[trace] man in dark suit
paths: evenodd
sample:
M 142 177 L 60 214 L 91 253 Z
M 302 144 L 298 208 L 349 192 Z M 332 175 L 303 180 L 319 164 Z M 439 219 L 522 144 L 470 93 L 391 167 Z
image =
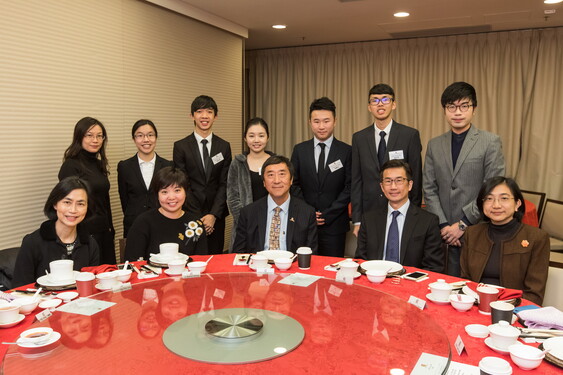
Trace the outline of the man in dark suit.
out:
M 388 200 L 388 205 L 384 208 L 377 208 L 364 214 L 361 220 L 356 257 L 363 259 L 388 260 L 397 262 L 403 265 L 421 268 L 435 272 L 442 272 L 444 267 L 440 233 L 437 216 L 422 209 L 410 202 L 408 194 L 413 185 L 411 169 L 408 164 L 400 160 L 391 160 L 382 165 L 380 176 L 380 187 Z
M 387 204 L 387 200 L 380 188 L 378 179 L 381 165 L 389 160 L 403 160 L 411 166 L 413 174 L 413 187 L 409 194 L 410 200 L 415 206 L 420 206 L 422 198 L 421 188 L 422 184 L 421 143 L 418 130 L 398 123 L 392 120 L 392 113 L 396 106 L 394 89 L 385 84 L 377 84 L 371 88 L 368 98 L 368 109 L 374 118 L 374 124 L 354 134 L 352 141 L 352 189 L 351 193 L 352 209 L 352 219 L 355 225 L 354 234 L 358 234 L 362 214 L 375 208 L 384 208 Z
M 139 120 L 134 125 L 132 129 L 132 137 L 139 151 L 131 158 L 119 162 L 117 167 L 118 175 L 118 187 L 123 213 L 124 237 L 126 238 L 129 230 L 135 219 L 138 215 L 153 208 L 160 207 L 157 198 L 157 192 L 150 192 L 150 184 L 153 175 L 161 169 L 167 166 L 172 166 L 171 162 L 157 155 L 154 151 L 158 134 L 155 125 L 149 120 Z
M 350 201 L 351 169 L 351 146 L 334 138 L 333 133 L 336 122 L 336 108 L 334 104 L 329 98 L 323 97 L 312 102 L 309 111 L 309 121 L 314 138 L 296 145 L 293 151 L 291 159 L 295 172 L 293 184 L 300 188 L 306 202 L 316 209 L 316 214 L 318 234 L 318 247 L 320 255 L 339 257 L 344 257 L 346 234 L 349 230 L 349 224 L 348 205 Z
M 267 196 L 242 208 L 236 230 L 236 234 L 233 246 L 233 252 L 255 252 L 265 250 L 286 250 L 294 252 L 300 247 L 310 247 L 315 255 L 317 251 L 317 222 L 314 208 L 297 198 L 290 196 L 289 192 L 292 182 L 294 173 L 292 164 L 286 157 L 275 155 L 267 159 L 262 168 L 264 185 L 268 192 Z
M 207 231 L 208 249 L 210 254 L 222 253 L 224 248 L 225 217 L 229 214 L 226 202 L 226 190 L 228 170 L 232 159 L 230 144 L 224 140 L 212 133 L 212 126 L 217 117 L 218 108 L 216 103 L 210 96 L 202 96 L 196 97 L 191 106 L 191 114 L 195 127 L 194 132 L 185 138 L 174 143 L 173 154 L 173 160 L 176 166 L 181 169 L 187 174 L 190 185 L 186 200 L 186 210 L 200 217 Z

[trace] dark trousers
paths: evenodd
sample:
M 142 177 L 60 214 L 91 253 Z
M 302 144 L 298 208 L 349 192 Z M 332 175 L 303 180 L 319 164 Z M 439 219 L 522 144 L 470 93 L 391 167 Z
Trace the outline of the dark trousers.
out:
M 214 230 L 212 234 L 207 237 L 208 250 L 208 254 L 222 254 L 224 247 L 225 223 L 225 218 L 221 219 L 217 219 L 214 226 Z
M 321 229 L 322 226 L 318 226 L 318 255 L 337 257 L 344 257 L 346 238 L 346 232 L 334 234 L 329 231 Z
M 100 254 L 100 264 L 116 264 L 115 246 L 114 239 L 115 234 L 109 227 L 107 231 L 92 233 L 92 235 L 96 241 L 98 245 Z
M 451 246 L 446 245 L 447 247 L 447 253 L 446 274 L 453 276 L 460 277 L 461 275 L 460 257 L 461 251 L 461 247 Z

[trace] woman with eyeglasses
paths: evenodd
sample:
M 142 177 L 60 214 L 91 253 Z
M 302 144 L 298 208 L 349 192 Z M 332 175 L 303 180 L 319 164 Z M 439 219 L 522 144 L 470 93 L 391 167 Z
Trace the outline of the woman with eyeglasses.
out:
M 138 151 L 133 157 L 119 162 L 117 168 L 118 176 L 118 185 L 121 204 L 124 216 L 123 222 L 124 230 L 124 237 L 126 238 L 131 226 L 138 215 L 153 208 L 159 208 L 156 192 L 150 192 L 149 188 L 154 174 L 164 167 L 173 165 L 171 162 L 157 155 L 155 150 L 158 134 L 155 124 L 151 121 L 146 119 L 141 119 L 134 123 L 131 131 L 132 137 Z
M 83 267 L 99 265 L 99 252 L 97 243 L 81 223 L 89 213 L 89 189 L 87 184 L 82 180 L 76 177 L 67 177 L 58 183 L 50 193 L 43 210 L 49 220 L 43 222 L 38 230 L 25 236 L 16 260 L 14 271 L 13 287 L 29 284 L 34 282 L 41 276 L 45 275 L 45 270 L 49 270 L 49 262 L 66 258 L 74 261 L 74 270 L 79 270 Z
M 100 260 L 102 264 L 116 264 L 114 240 L 114 232 L 109 194 L 110 184 L 108 178 L 109 172 L 105 149 L 107 142 L 107 132 L 102 123 L 93 117 L 84 117 L 77 122 L 74 129 L 73 139 L 71 144 L 64 153 L 63 163 L 58 174 L 59 180 L 72 176 L 76 176 L 87 182 L 90 187 L 90 202 L 93 207 L 93 215 L 84 221 L 87 229 L 94 237 L 100 248 Z
M 525 209 L 523 196 L 517 184 L 513 179 L 499 176 L 487 180 L 481 188 L 477 198 L 477 205 L 483 217 L 484 222 L 469 227 L 465 233 L 461 254 L 461 277 L 475 281 L 523 291 L 523 297 L 541 306 L 543 300 L 548 271 L 550 246 L 549 235 L 541 229 L 527 225 L 521 222 Z

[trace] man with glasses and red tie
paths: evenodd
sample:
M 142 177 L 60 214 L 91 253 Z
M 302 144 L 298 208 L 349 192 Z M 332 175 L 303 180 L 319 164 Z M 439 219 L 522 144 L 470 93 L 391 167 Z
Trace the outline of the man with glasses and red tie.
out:
M 462 237 L 468 225 L 477 224 L 482 218 L 476 204 L 476 198 L 484 181 L 495 176 L 504 176 L 505 166 L 500 136 L 476 128 L 472 123 L 477 105 L 476 90 L 467 82 L 455 82 L 446 88 L 441 97 L 441 102 L 450 130 L 443 134 L 430 140 L 427 147 L 424 170 L 423 183 L 425 202 L 428 210 L 438 216 L 443 240 L 447 247 L 446 273 L 453 276 L 460 276 L 460 258 Z
M 418 130 L 395 122 L 392 118 L 392 114 L 397 105 L 394 91 L 388 84 L 377 84 L 371 88 L 368 97 L 368 108 L 374 119 L 374 123 L 366 128 L 354 134 L 352 140 L 352 181 L 351 186 L 352 220 L 354 224 L 354 235 L 358 234 L 362 214 L 376 208 L 386 208 L 387 200 L 380 188 L 379 179 L 381 167 L 387 160 L 403 160 L 411 166 L 413 178 L 413 186 L 409 194 L 410 200 L 415 206 L 420 206 L 422 198 L 421 187 L 422 182 L 421 143 Z
M 412 174 L 410 166 L 402 160 L 389 160 L 382 165 L 380 175 L 380 187 L 388 201 L 387 207 L 377 208 L 362 215 L 355 258 L 374 260 L 387 260 L 399 263 L 403 265 L 415 267 L 435 272 L 442 272 L 444 267 L 440 233 L 437 216 L 424 210 L 413 204 L 409 199 L 409 194 L 413 186 Z

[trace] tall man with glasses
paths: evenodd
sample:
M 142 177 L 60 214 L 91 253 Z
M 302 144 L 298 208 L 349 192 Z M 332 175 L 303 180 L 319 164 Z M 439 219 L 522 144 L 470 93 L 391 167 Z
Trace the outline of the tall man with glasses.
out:
M 382 165 L 380 175 L 380 187 L 388 200 L 387 207 L 375 209 L 363 214 L 358 239 L 356 258 L 375 260 L 387 260 L 397 262 L 403 265 L 421 268 L 435 272 L 443 272 L 444 267 L 440 233 L 437 216 L 424 210 L 410 202 L 408 194 L 412 190 L 413 184 L 411 169 L 408 164 L 400 160 L 390 160 Z
M 472 123 L 477 105 L 476 90 L 467 82 L 455 82 L 446 88 L 441 97 L 441 103 L 445 116 L 451 130 L 430 140 L 427 147 L 424 170 L 423 187 L 427 209 L 438 216 L 441 229 L 442 239 L 447 246 L 447 273 L 454 276 L 460 276 L 460 257 L 462 236 L 467 227 L 480 221 L 481 216 L 476 204 L 476 197 L 484 181 L 495 176 L 504 176 L 505 166 L 500 136 L 476 128 Z
M 223 253 L 224 243 L 225 219 L 228 214 L 228 210 L 226 202 L 226 190 L 228 170 L 232 159 L 230 144 L 226 141 L 212 133 L 212 128 L 217 116 L 218 110 L 216 102 L 209 96 L 201 95 L 194 99 L 191 105 L 191 117 L 195 125 L 194 132 L 185 138 L 174 143 L 173 152 L 173 160 L 175 165 L 187 174 L 190 185 L 185 204 L 187 211 L 199 216 L 206 230 L 208 246 L 208 253 L 213 254 Z
M 413 186 L 409 194 L 410 201 L 416 206 L 420 206 L 422 198 L 421 187 L 422 182 L 421 143 L 418 130 L 395 122 L 392 118 L 392 112 L 396 109 L 395 92 L 388 84 L 377 84 L 370 89 L 368 96 L 368 109 L 374 119 L 374 124 L 354 134 L 352 141 L 352 182 L 351 186 L 352 218 L 354 225 L 354 235 L 358 235 L 361 217 L 363 213 L 376 208 L 383 208 L 387 206 L 387 200 L 380 187 L 379 178 L 381 167 L 387 160 L 403 160 L 411 166 L 413 178 Z

